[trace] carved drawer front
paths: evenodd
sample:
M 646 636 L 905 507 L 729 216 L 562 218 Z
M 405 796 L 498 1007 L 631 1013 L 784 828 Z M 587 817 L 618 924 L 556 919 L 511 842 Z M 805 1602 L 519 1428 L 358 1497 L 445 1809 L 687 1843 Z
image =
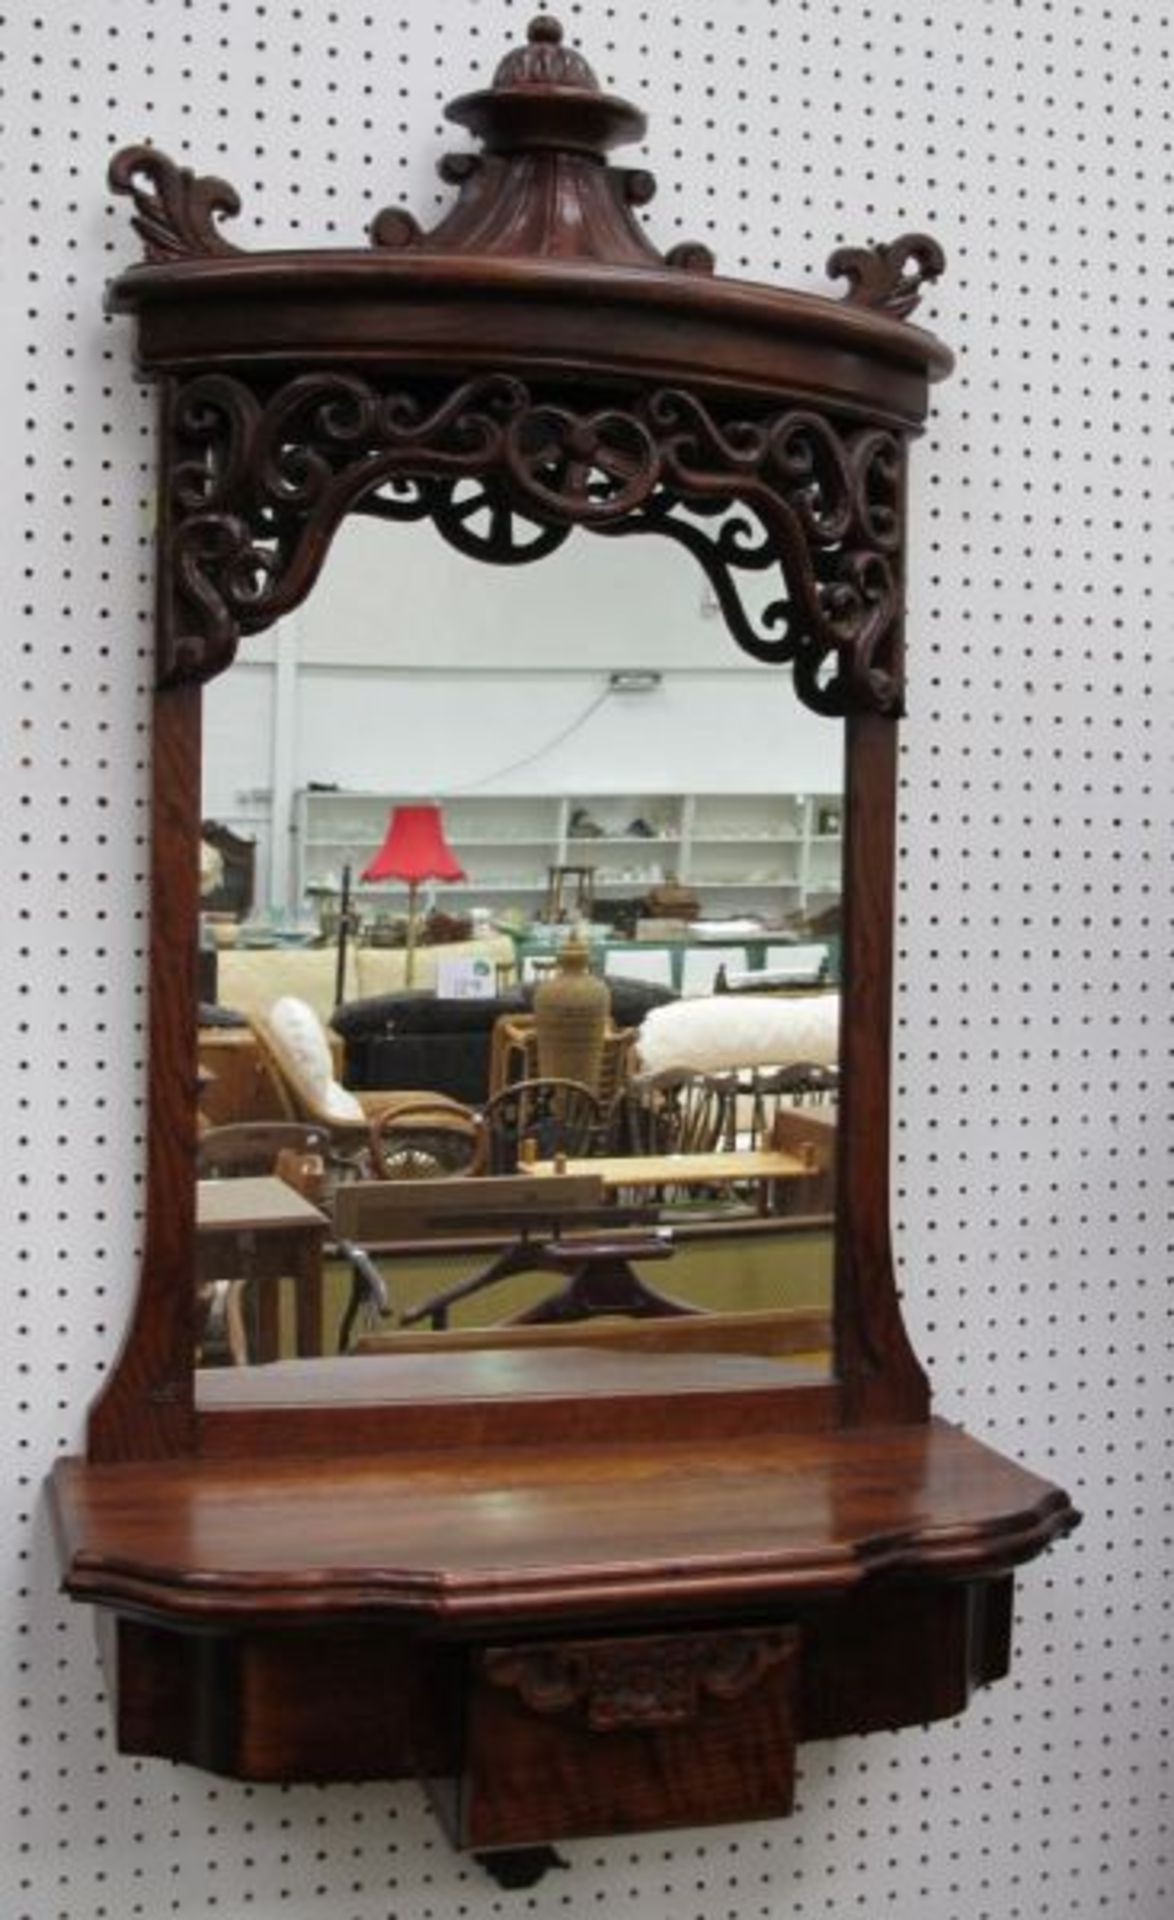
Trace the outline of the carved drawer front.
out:
M 458 1844 L 469 1847 L 517 1846 L 601 1831 L 626 1831 L 764 1817 L 789 1812 L 793 1791 L 798 1630 L 770 1626 L 479 1648 L 469 1655 L 459 1755 L 451 1777 L 436 1784 L 437 1805 Z

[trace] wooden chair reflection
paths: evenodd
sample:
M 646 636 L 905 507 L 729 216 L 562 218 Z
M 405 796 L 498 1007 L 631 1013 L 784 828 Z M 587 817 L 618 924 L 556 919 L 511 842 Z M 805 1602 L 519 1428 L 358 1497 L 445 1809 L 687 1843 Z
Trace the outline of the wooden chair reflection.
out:
M 748 1145 L 757 1146 L 771 1143 L 776 1119 L 780 1112 L 816 1108 L 833 1113 L 838 1095 L 839 1076 L 837 1067 L 815 1063 L 794 1063 L 784 1067 L 758 1068 L 739 1075 L 738 1114 L 739 1137 Z
M 812 1063 L 797 1063 L 784 1067 L 703 1073 L 678 1068 L 632 1078 L 615 1101 L 609 1121 L 608 1150 L 609 1155 L 669 1156 L 702 1153 L 714 1155 L 773 1147 L 800 1147 L 825 1176 L 818 1188 L 804 1182 L 803 1207 L 819 1214 L 832 1209 L 831 1164 L 833 1157 L 837 1069 Z M 781 1211 L 786 1194 L 786 1211 L 794 1211 L 797 1195 L 782 1182 L 762 1182 L 744 1199 L 761 1214 Z M 826 1123 L 813 1129 L 794 1124 L 795 1114 L 821 1109 Z M 716 1182 L 712 1197 L 738 1200 L 736 1184 Z M 660 1196 L 665 1205 L 682 1205 L 689 1196 L 666 1186 Z
M 207 1129 L 198 1141 L 197 1166 L 199 1178 L 223 1178 L 277 1175 L 309 1199 L 317 1201 L 322 1197 L 326 1161 L 330 1152 L 330 1139 L 327 1130 L 299 1122 L 238 1122 Z
M 483 1135 L 478 1116 L 444 1096 L 421 1095 L 414 1098 L 405 1097 L 372 1117 L 369 1127 L 370 1159 L 377 1183 L 428 1182 L 461 1179 L 475 1170 Z M 370 1236 L 361 1218 L 352 1224 L 364 1203 L 351 1196 L 370 1192 L 370 1182 L 341 1187 L 335 1197 L 335 1224 L 352 1269 L 352 1285 L 339 1330 L 339 1352 L 347 1351 L 360 1318 L 375 1324 L 391 1315 L 391 1305 L 382 1271 L 363 1242 Z
M 604 1113 L 600 1100 L 589 1088 L 575 1081 L 550 1077 L 523 1080 L 504 1087 L 491 1096 L 479 1114 L 482 1136 L 476 1171 L 495 1176 L 516 1173 L 530 1160 L 588 1156 L 600 1148 Z
M 735 1145 L 738 1077 L 735 1073 L 709 1074 L 686 1069 L 671 1068 L 659 1072 L 634 1075 L 618 1095 L 609 1118 L 609 1152 L 648 1155 L 715 1151 Z

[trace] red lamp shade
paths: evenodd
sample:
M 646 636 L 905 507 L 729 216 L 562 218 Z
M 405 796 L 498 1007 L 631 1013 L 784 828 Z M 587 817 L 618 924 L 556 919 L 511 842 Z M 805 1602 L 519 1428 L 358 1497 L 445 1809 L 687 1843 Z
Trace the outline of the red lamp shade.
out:
M 363 882 L 397 878 L 411 883 L 426 880 L 462 881 L 466 876 L 445 839 L 439 806 L 432 804 L 394 806 L 390 813 L 384 841 L 361 875 Z

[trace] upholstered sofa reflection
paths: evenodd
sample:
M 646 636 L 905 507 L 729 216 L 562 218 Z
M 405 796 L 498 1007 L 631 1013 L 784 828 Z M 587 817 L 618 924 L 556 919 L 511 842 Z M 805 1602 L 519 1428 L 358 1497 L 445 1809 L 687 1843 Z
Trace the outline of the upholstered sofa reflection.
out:
M 262 1018 L 276 1001 L 289 994 L 308 1003 L 323 1021 L 328 1021 L 334 1008 L 338 962 L 334 947 L 253 949 L 229 947 L 218 954 L 218 1002 L 252 1019 Z M 352 946 L 347 951 L 342 994 L 343 1003 L 380 996 L 393 998 L 405 988 L 406 951 Z M 473 940 L 416 949 L 415 987 L 424 990 L 435 989 L 440 961 L 476 960 L 494 967 L 513 965 L 514 943 L 505 935 L 489 935 Z
M 507 1014 L 529 1012 L 534 988 L 527 986 L 488 999 L 456 999 L 421 993 L 393 993 L 360 1000 L 337 1008 L 330 1023 L 343 1040 L 345 1049 L 344 1081 L 355 1090 L 393 1086 L 404 1091 L 417 1089 L 441 1092 L 476 1106 L 484 1102 L 490 1091 L 490 1065 L 493 1034 L 498 1019 Z M 671 991 L 653 984 L 608 976 L 614 1025 L 637 1028 L 652 1009 L 676 998 Z

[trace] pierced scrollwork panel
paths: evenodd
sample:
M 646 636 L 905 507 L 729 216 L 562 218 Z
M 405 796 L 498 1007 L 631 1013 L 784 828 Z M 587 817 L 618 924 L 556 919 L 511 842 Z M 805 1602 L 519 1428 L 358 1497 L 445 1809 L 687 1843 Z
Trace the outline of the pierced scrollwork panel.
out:
M 887 428 L 843 426 L 802 407 L 720 419 L 691 392 L 663 387 L 638 400 L 584 407 L 579 392 L 533 390 L 516 377 L 488 373 L 449 387 L 384 388 L 351 372 L 304 373 L 265 393 L 223 372 L 205 374 L 173 387 L 167 409 L 165 563 L 160 673 L 163 682 L 208 678 L 230 663 L 240 635 L 264 629 L 300 603 L 314 583 L 339 522 L 353 511 L 393 520 L 428 520 L 461 552 L 500 565 L 526 564 L 556 550 L 575 526 L 609 537 L 656 534 L 682 545 L 705 570 L 733 639 L 757 660 L 791 666 L 799 697 L 820 712 L 899 711 L 902 691 L 901 624 L 904 446 Z M 765 594 L 747 592 L 751 575 L 775 582 Z

